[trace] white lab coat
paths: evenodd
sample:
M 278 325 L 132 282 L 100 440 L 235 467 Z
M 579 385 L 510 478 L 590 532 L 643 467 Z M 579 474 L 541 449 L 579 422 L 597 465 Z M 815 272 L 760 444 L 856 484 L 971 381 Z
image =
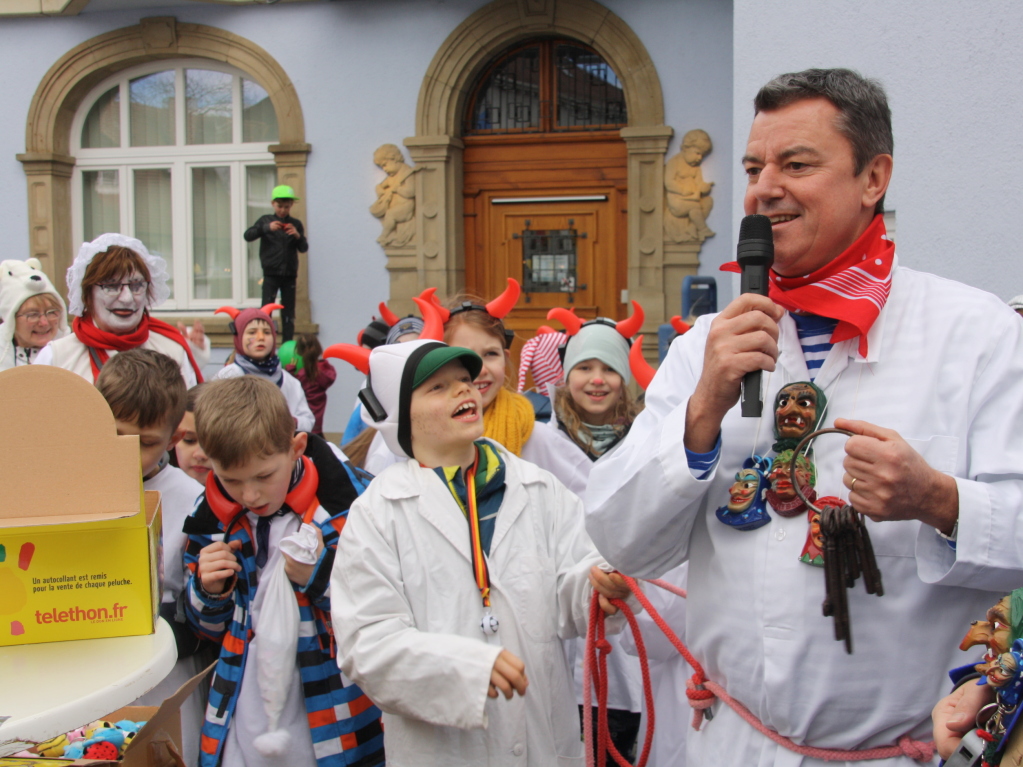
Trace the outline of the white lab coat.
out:
M 539 767 L 582 765 L 584 759 L 571 680 L 559 640 L 585 633 L 591 592 L 587 572 L 593 564 L 603 564 L 583 530 L 581 502 L 550 475 L 495 444 L 507 466 L 505 498 L 498 514 L 488 562 L 492 591 L 492 610 L 501 623 L 497 635 L 484 635 L 479 626 L 484 607 L 472 573 L 468 521 L 435 471 L 406 460 L 391 466 L 371 483 L 367 491 L 353 504 L 340 539 L 331 580 L 332 613 L 341 668 L 383 710 L 388 764 L 394 767 Z M 487 695 L 492 667 L 503 647 L 523 660 L 530 683 L 525 697 L 489 699 Z
M 600 465 L 608 453 L 597 462 L 592 461 L 586 454 L 559 426 L 556 410 L 552 408 L 552 416 L 549 422 L 536 424 L 530 438 L 525 445 L 521 457 L 549 471 L 573 493 L 582 496 L 585 492 L 591 470 Z M 619 649 L 625 634 L 617 634 L 607 638 L 613 650 L 607 657 L 608 687 L 607 706 L 612 709 L 641 713 L 643 706 L 642 676 L 638 659 Z M 582 705 L 583 664 L 585 657 L 585 636 L 565 642 L 566 657 L 572 669 L 577 702 Z M 594 697 L 592 704 L 597 705 Z
M 636 615 L 648 657 L 648 665 L 655 711 L 655 729 L 647 767 L 686 767 L 686 734 L 691 731 L 693 711 L 686 696 L 686 684 L 693 671 L 684 658 L 655 623 L 648 612 L 644 611 Z M 684 643 L 685 641 L 686 600 L 662 588 L 648 584 L 643 591 L 654 609 Z M 684 563 L 664 575 L 663 580 L 683 589 L 687 587 L 688 564 Z M 638 649 L 630 632 L 624 632 L 621 645 L 625 653 L 638 657 Z M 640 727 L 637 753 L 641 752 L 645 742 L 648 713 L 645 709 Z
M 296 420 L 297 431 L 311 432 L 315 423 L 315 419 L 308 405 L 304 391 L 300 382 L 286 370 L 282 370 L 283 376 L 280 388 L 288 404 L 289 410 Z M 221 369 L 215 376 L 215 380 L 245 376 L 246 372 L 238 365 L 233 363 Z
M 954 282 L 896 266 L 890 298 L 868 335 L 868 360 L 856 356 L 858 338 L 837 343 L 815 379 L 829 399 L 825 427 L 838 416 L 863 420 L 898 431 L 934 467 L 957 478 L 960 511 L 957 552 L 920 521 L 867 523 L 884 581 L 885 597 L 867 596 L 861 581 L 848 595 L 855 654 L 850 657 L 833 637 L 832 619 L 822 617 L 823 570 L 797 562 L 807 534 L 806 516 L 787 519 L 773 513 L 771 523 L 747 533 L 720 524 L 713 512 L 726 501 L 734 472 L 753 451 L 768 456 L 773 437 L 771 404 L 781 385 L 809 379 L 792 318 L 781 320 L 777 371 L 765 376 L 763 419 L 741 418 L 735 406 L 722 423 L 720 463 L 701 481 L 688 470 L 684 449 L 686 403 L 700 376 L 710 316 L 674 343 L 647 392 L 646 407 L 624 442 L 591 479 L 587 497 L 587 531 L 612 565 L 635 576 L 656 577 L 687 559 L 690 563 L 687 625 L 690 647 L 709 675 L 776 732 L 816 747 L 859 748 L 891 744 L 904 734 L 930 740 L 930 708 L 949 688 L 943 672 L 972 658 L 956 648 L 968 625 L 1023 578 L 1023 323 L 996 297 Z M 718 703 L 714 720 L 689 737 L 688 757 L 691 764 L 798 765 L 819 764 L 779 748 Z M 845 438 L 828 434 L 814 444 L 818 494 L 846 496 L 842 482 Z M 908 766 L 915 763 L 903 757 L 882 764 Z

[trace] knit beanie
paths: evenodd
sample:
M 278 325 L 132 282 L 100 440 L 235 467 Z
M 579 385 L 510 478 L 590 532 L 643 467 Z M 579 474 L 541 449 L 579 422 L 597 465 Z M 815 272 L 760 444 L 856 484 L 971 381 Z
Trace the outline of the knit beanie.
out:
M 1014 310 L 1023 310 L 1023 294 L 1014 297 L 1008 301 L 1008 306 Z
M 17 314 L 25 301 L 36 296 L 47 295 L 54 299 L 61 312 L 58 329 L 57 338 L 62 337 L 68 333 L 67 313 L 65 303 L 41 268 L 41 264 L 37 258 L 30 258 L 25 261 L 15 260 L 5 260 L 0 263 L 0 339 L 0 349 L 6 350 L 13 340 Z
M 525 387 L 527 374 L 531 372 L 534 384 L 539 392 L 546 393 L 548 384 L 556 384 L 565 376 L 558 349 L 567 339 L 566 334 L 551 330 L 547 332 L 541 332 L 524 343 L 520 355 L 517 390 L 521 393 Z
M 234 324 L 233 341 L 235 349 L 238 354 L 244 354 L 243 343 L 243 336 L 246 326 L 255 320 L 261 320 L 269 325 L 272 339 L 271 351 L 276 350 L 277 334 L 276 327 L 271 314 L 274 309 L 283 309 L 283 305 L 275 304 L 268 304 L 260 308 L 254 307 L 238 310 L 231 307 L 221 307 L 214 313 L 225 313 L 230 315 Z
M 595 323 L 582 327 L 578 333 L 569 337 L 564 360 L 564 369 L 567 376 L 577 364 L 590 359 L 597 359 L 618 373 L 627 385 L 631 380 L 631 373 L 629 363 L 629 342 L 613 326 Z
M 421 318 L 413 316 L 409 316 L 398 320 L 387 332 L 385 344 L 395 344 L 402 336 L 413 333 L 417 335 L 421 333 L 424 326 L 424 322 Z

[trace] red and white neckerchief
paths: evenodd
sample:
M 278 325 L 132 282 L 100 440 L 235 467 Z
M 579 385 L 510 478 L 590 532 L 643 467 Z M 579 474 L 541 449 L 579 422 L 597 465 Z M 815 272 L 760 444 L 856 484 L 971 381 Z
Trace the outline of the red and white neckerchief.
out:
M 859 336 L 858 352 L 863 357 L 867 356 L 867 334 L 883 308 L 890 293 L 895 250 L 894 242 L 888 238 L 882 215 L 878 214 L 859 238 L 841 254 L 825 266 L 803 277 L 784 277 L 771 270 L 769 296 L 774 302 L 791 311 L 798 311 L 838 320 L 838 324 L 830 339 L 832 344 Z M 737 262 L 722 264 L 721 271 L 739 271 Z

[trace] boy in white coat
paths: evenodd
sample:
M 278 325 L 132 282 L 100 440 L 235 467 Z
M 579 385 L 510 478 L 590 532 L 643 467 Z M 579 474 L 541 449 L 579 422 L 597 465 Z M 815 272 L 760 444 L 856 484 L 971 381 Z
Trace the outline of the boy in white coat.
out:
M 582 765 L 583 753 L 570 674 L 558 641 L 585 633 L 593 583 L 606 613 L 618 612 L 608 600 L 629 594 L 622 580 L 597 568 L 603 564 L 581 526 L 580 501 L 548 473 L 517 458 L 498 444 L 482 439 L 482 399 L 472 382 L 483 364 L 474 352 L 426 340 L 368 350 L 329 348 L 324 356 L 342 356 L 369 373 L 369 386 L 362 392 L 364 418 L 383 434 L 393 452 L 413 458 L 388 467 L 354 504 L 339 544 L 331 581 L 333 619 L 344 673 L 357 682 L 385 713 L 385 746 L 391 767 L 510 765 Z

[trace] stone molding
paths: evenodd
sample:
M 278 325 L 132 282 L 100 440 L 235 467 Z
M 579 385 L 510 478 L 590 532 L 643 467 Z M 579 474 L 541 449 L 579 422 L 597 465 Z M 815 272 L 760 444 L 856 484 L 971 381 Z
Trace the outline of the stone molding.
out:
M 117 29 L 89 39 L 67 52 L 45 73 L 31 101 L 26 124 L 26 152 L 17 156 L 27 176 L 31 256 L 39 257 L 58 290 L 66 293 L 65 272 L 74 257 L 71 229 L 71 176 L 75 158 L 69 156 L 72 122 L 85 97 L 101 81 L 127 68 L 158 59 L 201 58 L 228 64 L 243 71 L 266 90 L 277 115 L 280 143 L 270 146 L 278 168 L 279 183 L 289 183 L 304 198 L 306 159 L 312 148 L 305 141 L 304 119 L 298 94 L 283 68 L 263 48 L 231 32 L 200 24 L 178 23 L 174 17 L 154 17 L 142 19 L 138 25 Z M 295 320 L 301 324 L 311 323 L 306 259 L 301 260 Z M 295 204 L 295 216 L 305 219 L 305 199 Z
M 650 332 L 667 319 L 665 307 L 674 305 L 679 295 L 667 293 L 662 228 L 665 151 L 674 129 L 664 124 L 663 96 L 657 71 L 642 41 L 620 17 L 593 0 L 495 0 L 468 17 L 444 41 L 426 71 L 419 94 L 416 117 L 416 135 L 404 142 L 416 164 L 426 168 L 417 176 L 417 227 L 420 234 L 415 253 L 415 275 L 411 274 L 412 260 L 408 254 L 388 253 L 392 309 L 411 310 L 411 297 L 426 287 L 437 286 L 441 294 L 452 294 L 464 289 L 465 262 L 463 213 L 462 128 L 465 105 L 479 72 L 500 52 L 520 41 L 551 35 L 577 40 L 594 48 L 612 67 L 624 86 L 629 125 L 620 132 L 628 147 L 628 288 L 630 297 L 642 301 L 647 314 L 645 329 Z

